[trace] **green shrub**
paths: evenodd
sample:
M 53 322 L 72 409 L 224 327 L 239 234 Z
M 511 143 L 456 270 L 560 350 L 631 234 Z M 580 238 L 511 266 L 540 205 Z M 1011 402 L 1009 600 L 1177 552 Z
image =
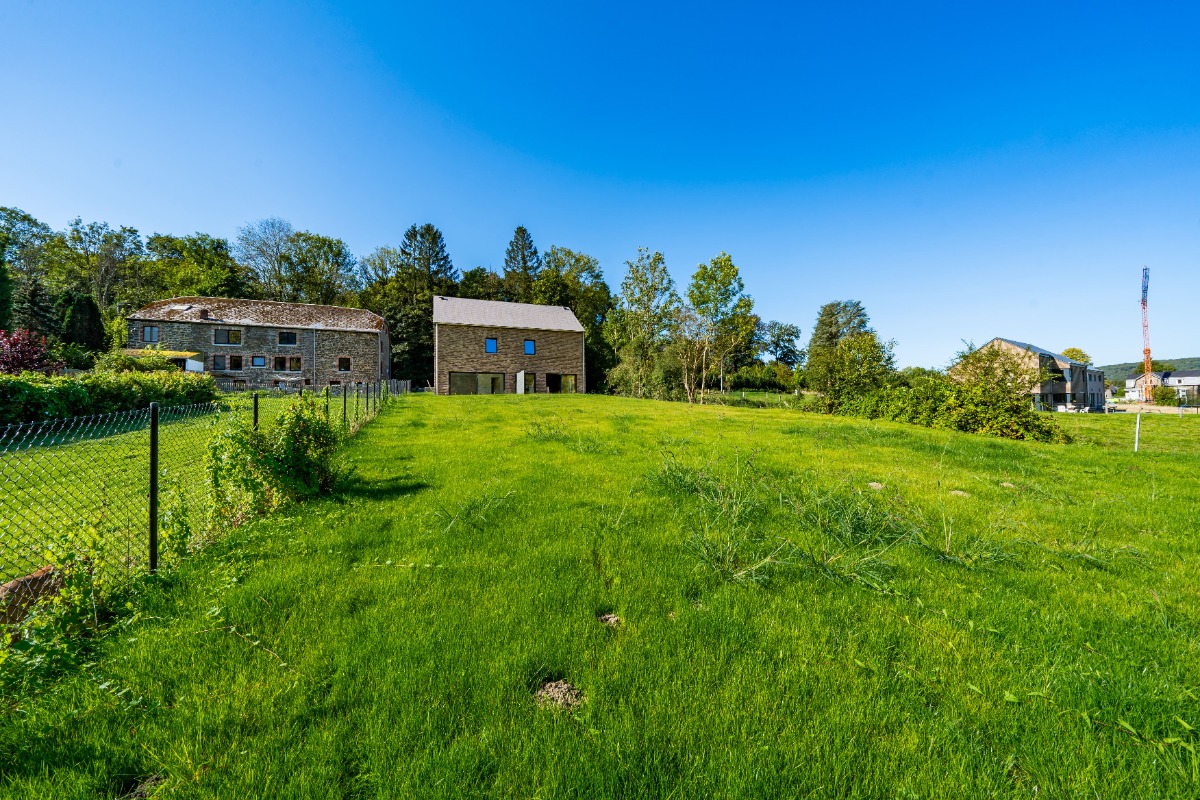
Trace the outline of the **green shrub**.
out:
M 119 351 L 110 351 L 96 358 L 95 367 L 99 371 L 122 373 L 127 372 L 134 372 L 181 371 L 178 365 L 171 362 L 167 356 L 154 354 L 148 347 L 145 355 L 134 357 Z
M 1187 401 L 1179 399 L 1176 391 L 1168 386 L 1154 386 L 1152 392 L 1152 400 L 1155 405 L 1171 407 L 1176 407 Z
M 265 513 L 288 502 L 303 500 L 331 489 L 342 473 L 335 457 L 340 440 L 339 428 L 331 423 L 311 395 L 296 400 L 281 413 L 273 424 L 265 429 L 255 430 L 245 420 L 237 420 L 210 440 L 207 467 L 214 519 L 229 524 L 237 524 L 249 516 Z
M 186 405 L 211 402 L 217 398 L 217 388 L 211 376 L 176 371 L 172 372 L 134 373 L 95 372 L 74 376 L 46 376 L 34 373 L 23 373 L 17 376 L 0 375 L 0 424 L 7 424 L 108 413 L 147 408 L 152 401 L 164 406 Z

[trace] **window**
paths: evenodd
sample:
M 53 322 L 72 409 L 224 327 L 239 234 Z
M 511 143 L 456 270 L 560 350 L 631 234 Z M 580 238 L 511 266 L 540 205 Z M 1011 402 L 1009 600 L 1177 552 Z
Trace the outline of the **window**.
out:
M 159 326 L 142 326 L 142 332 L 141 341 L 147 343 L 157 343 L 159 340 Z
M 239 330 L 218 328 L 214 330 L 214 344 L 221 345 L 240 345 L 242 341 L 241 331 Z
M 535 355 L 536 349 L 535 340 L 526 339 L 524 342 L 524 351 L 525 355 Z
M 464 373 L 450 372 L 450 380 L 449 393 L 453 395 L 482 394 L 502 394 L 505 390 L 505 375 L 498 373 Z
M 575 382 L 575 375 L 562 375 L 562 393 L 573 393 L 576 391 Z
M 213 356 L 213 370 L 222 370 L 222 371 L 226 369 L 226 356 L 223 354 Z
M 531 394 L 535 393 L 535 374 L 527 371 L 524 375 L 525 394 Z
M 351 359 L 348 357 L 339 357 L 337 364 L 338 371 L 343 372 L 349 372 L 351 369 Z
M 297 345 L 297 332 L 290 332 L 282 331 L 278 333 L 278 345 Z
M 489 337 L 485 339 L 485 352 L 491 354 L 497 353 L 497 339 Z
M 251 366 L 257 368 L 262 368 L 266 367 L 267 361 L 266 356 L 251 356 Z
M 550 393 L 573 393 L 576 391 L 575 384 L 575 375 L 559 374 L 546 374 L 546 381 L 547 391 Z
M 243 357 L 240 355 L 229 355 L 228 360 L 229 364 L 228 369 L 234 371 L 239 371 L 243 369 Z
M 274 371 L 302 371 L 302 358 L 297 356 L 274 356 Z

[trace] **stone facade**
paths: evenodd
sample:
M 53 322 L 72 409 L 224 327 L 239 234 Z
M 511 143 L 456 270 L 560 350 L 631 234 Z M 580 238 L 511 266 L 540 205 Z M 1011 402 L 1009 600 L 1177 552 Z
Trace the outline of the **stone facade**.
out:
M 390 378 L 390 342 L 386 329 L 378 331 L 355 331 L 211 321 L 172 321 L 131 318 L 127 322 L 129 348 L 142 348 L 156 344 L 164 349 L 195 352 L 204 365 L 204 371 L 231 388 L 266 388 L 283 385 L 319 388 L 335 383 L 371 382 Z M 234 345 L 216 344 L 217 330 L 240 331 L 241 343 Z M 157 342 L 144 341 L 143 330 L 150 325 L 158 328 Z M 280 333 L 295 334 L 296 344 L 280 344 Z M 232 369 L 231 356 L 241 357 L 241 369 Z M 349 370 L 340 369 L 339 359 L 350 358 Z M 224 356 L 225 369 L 217 369 L 215 358 Z M 254 357 L 264 358 L 263 366 L 254 366 Z M 277 369 L 276 358 L 286 359 L 282 369 Z
M 583 332 L 448 324 L 434 324 L 436 389 L 438 394 L 450 394 L 450 372 L 485 373 L 503 373 L 505 393 L 516 393 L 516 374 L 522 370 L 535 376 L 534 391 L 541 394 L 548 391 L 546 377 L 547 373 L 575 376 L 575 391 L 583 392 L 585 387 L 584 336 Z M 485 342 L 489 337 L 497 340 L 497 353 L 486 353 Z M 535 355 L 525 355 L 524 344 L 526 338 L 535 341 Z

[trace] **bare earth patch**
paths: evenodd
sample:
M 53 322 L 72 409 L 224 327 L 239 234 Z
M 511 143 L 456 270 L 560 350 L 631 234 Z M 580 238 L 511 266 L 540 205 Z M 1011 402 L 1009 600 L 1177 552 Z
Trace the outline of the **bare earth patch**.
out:
M 607 626 L 614 629 L 619 627 L 621 623 L 621 620 L 619 616 L 613 613 L 607 613 L 597 616 L 598 621 Z
M 967 492 L 960 490 L 951 490 L 949 493 L 950 495 L 958 497 L 971 497 Z
M 569 710 L 575 708 L 583 702 L 583 698 L 579 690 L 565 680 L 544 682 L 535 695 L 538 705 L 542 707 L 555 706 Z
M 883 484 L 878 482 L 873 481 L 868 483 L 868 487 L 873 490 L 878 491 L 882 490 L 884 488 Z
M 1015 488 L 1015 486 L 1012 482 L 1005 481 L 1000 484 L 1002 487 L 1007 488 Z

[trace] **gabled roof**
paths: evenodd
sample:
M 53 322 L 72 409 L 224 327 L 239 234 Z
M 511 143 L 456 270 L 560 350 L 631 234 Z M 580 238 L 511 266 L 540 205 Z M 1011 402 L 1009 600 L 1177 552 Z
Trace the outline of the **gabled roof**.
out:
M 193 296 L 156 301 L 130 314 L 128 318 L 135 320 L 257 326 L 354 331 L 375 333 L 386 329 L 386 324 L 382 317 L 364 309 L 355 309 L 336 306 L 242 299 L 198 297 Z
M 1153 378 L 1162 381 L 1178 378 L 1195 378 L 1200 379 L 1200 370 L 1177 370 L 1161 372 L 1156 371 L 1151 373 Z M 1127 380 L 1135 380 L 1144 378 L 1144 372 L 1138 372 L 1129 374 Z
M 435 296 L 433 307 L 433 322 L 443 324 L 583 332 L 583 328 L 571 310 L 566 307 Z
M 1028 343 L 998 337 L 992 341 L 1000 341 L 1034 353 L 1038 355 L 1050 357 L 1057 361 L 1076 366 L 1088 366 L 1083 363 L 1069 358 L 1063 355 Z

